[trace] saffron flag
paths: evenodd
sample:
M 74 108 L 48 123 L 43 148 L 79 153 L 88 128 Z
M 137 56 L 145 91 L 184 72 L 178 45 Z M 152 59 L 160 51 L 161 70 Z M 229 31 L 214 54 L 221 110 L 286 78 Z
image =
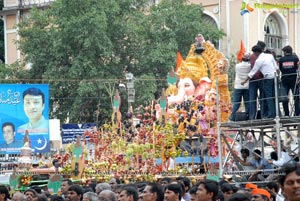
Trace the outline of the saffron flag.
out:
M 180 67 L 181 64 L 183 60 L 183 58 L 180 52 L 178 50 L 177 55 L 176 68 L 175 72 L 177 72 Z
M 242 59 L 242 58 L 245 52 L 246 52 L 243 41 L 241 39 L 240 46 L 240 51 L 238 53 L 237 57 L 238 61 L 240 61 L 241 63 Z

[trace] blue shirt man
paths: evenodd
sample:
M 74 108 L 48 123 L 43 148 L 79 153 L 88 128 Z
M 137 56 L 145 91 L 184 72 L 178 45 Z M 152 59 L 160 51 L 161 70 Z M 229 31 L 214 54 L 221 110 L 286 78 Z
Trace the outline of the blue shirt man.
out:
M 252 166 L 256 168 L 251 174 L 248 179 L 250 181 L 264 180 L 264 176 L 269 176 L 265 174 L 269 174 L 274 172 L 273 169 L 274 169 L 272 165 L 268 163 L 269 162 L 265 159 L 261 158 L 261 151 L 257 149 L 256 148 L 253 152 L 253 159 L 249 161 L 244 161 L 235 155 L 237 160 L 244 166 Z M 265 173 L 263 177 L 260 173 L 262 173 L 263 170 L 270 170 L 266 172 Z

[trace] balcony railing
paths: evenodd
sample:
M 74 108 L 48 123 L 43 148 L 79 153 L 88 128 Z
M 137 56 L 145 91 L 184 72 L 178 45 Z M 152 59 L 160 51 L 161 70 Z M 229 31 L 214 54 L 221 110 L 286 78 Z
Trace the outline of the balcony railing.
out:
M 4 0 L 4 6 L 3 10 L 9 10 L 18 8 L 19 9 L 25 8 L 29 8 L 33 6 L 39 6 L 39 7 L 43 6 L 47 6 L 51 3 L 55 1 L 56 0 Z
M 56 1 L 54 0 L 21 0 L 20 2 L 21 6 L 25 6 L 38 5 L 44 5 L 51 4 L 49 3 Z

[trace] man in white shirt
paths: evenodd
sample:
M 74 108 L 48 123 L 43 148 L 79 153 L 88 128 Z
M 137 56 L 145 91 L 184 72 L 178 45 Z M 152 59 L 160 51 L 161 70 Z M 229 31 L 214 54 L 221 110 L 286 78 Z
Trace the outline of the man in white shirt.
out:
M 166 159 L 164 166 L 163 165 L 163 169 L 164 171 L 175 170 L 175 163 L 173 158 L 169 157 Z
M 230 121 L 235 121 L 236 119 L 236 113 L 241 105 L 242 97 L 243 99 L 246 113 L 249 114 L 249 89 L 248 91 L 249 86 L 249 82 L 241 86 L 241 82 L 246 79 L 251 69 L 250 63 L 249 62 L 250 54 L 244 54 L 242 58 L 242 62 L 235 65 L 235 81 L 233 97 L 233 104 L 231 116 L 229 118 Z
M 280 157 L 278 160 L 268 160 L 268 163 L 271 164 L 272 164 L 278 167 L 282 167 L 283 165 L 288 163 L 292 163 L 292 159 L 290 155 L 283 149 L 282 149 L 280 153 L 281 156 Z M 277 153 L 278 149 L 277 145 L 275 144 L 274 143 L 273 147 L 276 153 Z
M 268 99 L 266 100 L 267 106 L 267 114 L 266 118 L 273 118 L 276 116 L 275 107 L 275 88 L 274 84 L 275 72 L 279 70 L 275 60 L 272 54 L 268 54 L 264 53 L 261 47 L 257 45 L 256 45 L 252 47 L 252 49 L 253 53 L 257 55 L 258 57 L 256 61 L 255 62 L 254 66 L 249 73 L 248 76 L 241 84 L 244 85 L 248 80 L 252 78 L 257 71 L 259 71 L 263 74 L 264 78 L 263 83 L 263 90 L 264 96 Z

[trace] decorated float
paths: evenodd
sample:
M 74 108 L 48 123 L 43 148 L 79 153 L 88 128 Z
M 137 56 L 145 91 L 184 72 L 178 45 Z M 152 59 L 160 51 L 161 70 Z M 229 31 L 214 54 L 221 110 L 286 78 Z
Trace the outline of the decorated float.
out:
M 44 169 L 30 169 L 30 155 L 28 151 L 29 143 L 24 143 L 24 155 L 20 158 L 19 166 L 10 177 L 10 185 L 15 189 L 24 189 L 35 183 L 32 174 L 49 174 L 48 187 L 56 193 L 60 187 L 62 178 L 67 177 L 83 183 L 93 180 L 106 181 L 113 177 L 118 177 L 125 183 L 144 180 L 155 181 L 164 176 L 174 176 L 183 175 L 190 176 L 193 182 L 204 177 L 214 176 L 218 178 L 218 149 L 220 142 L 217 135 L 218 123 L 227 121 L 231 110 L 227 71 L 228 67 L 228 61 L 223 54 L 216 49 L 211 42 L 205 40 L 200 33 L 195 39 L 185 60 L 179 63 L 176 69 L 170 69 L 167 79 L 169 85 L 167 89 L 163 91 L 160 100 L 153 100 L 152 104 L 135 110 L 131 109 L 125 116 L 127 124 L 121 123 L 120 106 L 120 97 L 117 91 L 114 99 L 112 120 L 112 124 L 105 124 L 99 129 L 95 128 L 92 132 L 87 131 L 73 143 L 69 145 L 67 153 L 63 155 L 55 155 L 60 168 L 53 167 Z M 188 159 L 183 161 L 183 165 L 182 158 Z M 194 150 L 198 150 L 197 154 Z

